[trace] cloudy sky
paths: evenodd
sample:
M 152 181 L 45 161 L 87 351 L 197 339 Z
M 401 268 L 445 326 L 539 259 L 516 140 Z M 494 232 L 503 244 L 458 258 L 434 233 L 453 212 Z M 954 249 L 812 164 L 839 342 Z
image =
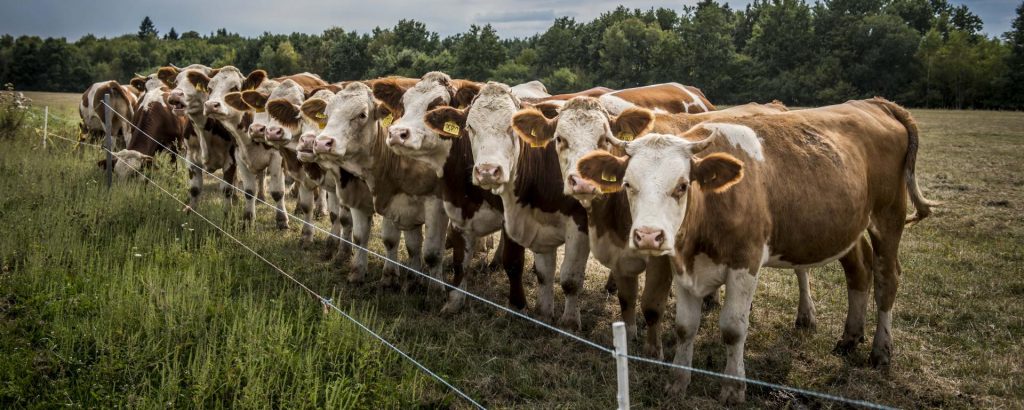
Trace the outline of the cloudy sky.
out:
M 436 0 L 418 1 L 374 0 L 280 0 L 269 2 L 254 0 L 174 0 L 152 1 L 108 0 L 0 0 L 0 33 L 63 37 L 74 40 L 89 32 L 102 37 L 136 32 L 141 19 L 148 14 L 163 34 L 173 26 L 179 33 L 190 30 L 207 33 L 221 27 L 248 36 L 254 36 L 266 31 L 277 33 L 305 32 L 319 33 L 333 25 L 365 33 L 377 26 L 390 28 L 402 17 L 426 22 L 429 29 L 443 36 L 466 31 L 470 24 L 492 23 L 502 37 L 527 36 L 546 29 L 557 16 L 573 16 L 579 21 L 587 21 L 619 4 L 632 8 L 665 7 L 679 9 L 684 4 L 695 4 L 697 0 L 664 1 L 660 0 L 633 1 L 579 0 L 556 1 L 548 0 Z M 984 19 L 986 32 L 990 35 L 1000 35 L 1009 29 L 1016 6 L 1023 0 L 950 0 L 956 4 L 966 4 Z M 733 0 L 727 2 L 735 8 L 744 7 L 750 0 Z

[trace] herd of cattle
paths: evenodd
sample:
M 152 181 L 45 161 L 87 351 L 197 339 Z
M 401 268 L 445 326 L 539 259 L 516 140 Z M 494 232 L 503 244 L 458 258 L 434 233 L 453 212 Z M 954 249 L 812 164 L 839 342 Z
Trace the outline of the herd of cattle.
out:
M 271 79 L 262 69 L 245 75 L 235 67 L 167 66 L 124 87 L 113 81 L 95 84 L 81 97 L 82 134 L 103 133 L 103 94 L 110 94 L 115 117 L 111 130 L 126 148 L 115 154 L 115 173 L 124 177 L 147 165 L 161 148 L 182 149 L 190 162 L 189 210 L 199 205 L 205 172 L 221 170 L 228 183 L 240 179 L 245 192 L 244 222 L 252 221 L 256 197 L 263 197 L 265 186 L 279 209 L 285 209 L 285 192 L 297 192 L 296 214 L 309 221 L 322 209 L 329 210 L 333 233 L 360 246 L 367 245 L 375 213 L 381 216 L 383 241 L 388 257 L 397 261 L 400 238 L 404 237 L 409 266 L 441 279 L 446 244 L 453 248 L 453 285 L 464 289 L 474 257 L 492 233 L 502 234 L 493 263 L 504 268 L 510 284 L 509 304 L 519 310 L 527 307 L 522 281 L 525 248 L 533 252 L 538 284 L 535 316 L 554 322 L 556 249 L 565 249 L 558 277 L 565 299 L 558 325 L 577 331 L 581 326 L 579 299 L 589 254 L 612 271 L 606 289 L 617 293 L 628 332 L 635 337 L 639 274 L 647 272 L 640 306 L 647 326 L 643 354 L 661 358 L 660 321 L 672 288 L 676 299 L 676 364 L 690 365 L 704 301 L 726 286 L 719 324 L 727 353 L 726 374 L 744 377 L 743 353 L 752 301 L 761 267 L 793 268 L 801 286 L 796 326 L 814 328 L 815 322 L 806 269 L 839 260 L 846 275 L 849 303 L 845 329 L 835 351 L 847 354 L 863 341 L 869 294 L 873 283 L 877 322 L 870 359 L 874 365 L 888 365 L 892 354 L 891 316 L 900 274 L 898 251 L 904 225 L 927 217 L 935 204 L 924 198 L 914 176 L 919 131 L 907 110 L 882 98 L 790 111 L 782 103 L 750 104 L 719 110 L 696 88 L 672 83 L 620 90 L 595 88 L 573 94 L 549 95 L 538 81 L 513 86 L 454 79 L 435 71 L 416 79 L 394 77 L 329 84 L 309 72 Z M 348 281 L 362 282 L 367 272 L 367 254 L 336 240 L 340 260 L 352 259 Z M 727 403 L 744 401 L 745 384 L 726 380 L 720 398 Z M 380 282 L 388 287 L 409 284 L 395 264 L 386 265 Z M 443 312 L 458 312 L 465 296 L 449 290 Z M 678 371 L 672 389 L 682 395 L 690 380 L 690 372 Z M 301 245 L 312 241 L 313 228 L 303 223 Z M 277 228 L 288 228 L 288 213 L 276 211 Z M 221 184 L 230 209 L 233 188 Z M 916 212 L 907 217 L 908 196 Z

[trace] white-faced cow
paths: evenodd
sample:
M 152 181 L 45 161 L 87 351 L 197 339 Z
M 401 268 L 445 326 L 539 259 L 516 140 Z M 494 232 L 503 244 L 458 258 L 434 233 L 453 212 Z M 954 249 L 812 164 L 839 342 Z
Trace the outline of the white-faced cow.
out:
M 431 277 L 441 280 L 444 239 L 448 222 L 441 199 L 441 188 L 437 175 L 424 163 L 396 155 L 387 145 L 387 130 L 385 122 L 388 111 L 374 99 L 370 87 L 358 81 L 348 85 L 341 91 L 327 99 L 309 99 L 301 107 L 305 115 L 322 123 L 323 127 L 317 136 L 315 151 L 319 162 L 326 167 L 341 167 L 351 172 L 366 182 L 373 196 L 374 208 L 383 218 L 382 235 L 388 258 L 397 261 L 400 236 L 403 232 L 411 268 L 418 269 L 424 264 Z M 389 263 L 385 268 L 381 284 L 386 286 L 398 283 L 398 267 Z M 404 279 L 401 284 L 406 287 L 410 282 Z
M 741 377 L 745 376 L 743 354 L 752 302 L 761 266 L 788 268 L 818 266 L 840 258 L 848 259 L 868 231 L 873 250 L 867 265 L 872 267 L 878 321 L 870 361 L 877 365 L 888 365 L 892 352 L 892 313 L 900 270 L 897 253 L 905 223 L 928 217 L 932 204 L 922 196 L 914 175 L 919 131 L 907 110 L 881 98 L 820 108 L 702 123 L 682 135 L 653 134 L 628 142 L 609 137 L 626 155 L 618 156 L 597 150 L 578 161 L 580 176 L 592 181 L 604 191 L 626 191 L 632 216 L 629 246 L 650 255 L 668 255 L 673 258 L 678 342 L 674 363 L 688 366 L 692 364 L 693 347 L 701 316 L 701 298 L 724 285 L 726 296 L 719 323 L 727 353 L 725 374 Z M 720 397 L 726 404 L 744 401 L 745 383 L 724 380 Z M 849 321 L 837 349 L 851 349 L 863 335 L 863 316 L 852 329 Z M 867 305 L 867 291 L 851 291 L 850 308 Z M 680 370 L 673 391 L 684 392 L 690 380 L 690 372 Z M 870 283 L 868 268 L 861 266 L 853 283 Z M 905 214 L 908 193 L 917 213 L 910 217 Z
M 167 100 L 174 114 L 187 116 L 194 134 L 186 133 L 186 156 L 191 164 L 189 168 L 190 181 L 189 194 L 190 198 L 185 210 L 195 209 L 198 205 L 203 186 L 204 170 L 211 173 L 222 169 L 224 182 L 219 185 L 225 199 L 225 213 L 230 212 L 235 192 L 233 185 L 235 183 L 236 165 L 233 153 L 235 149 L 231 134 L 220 122 L 209 118 L 204 113 L 204 104 L 208 97 L 208 90 L 197 88 L 187 79 L 190 72 L 197 72 L 207 76 L 215 76 L 219 70 L 200 65 L 191 65 L 182 69 L 172 66 L 163 67 L 156 72 L 159 79 L 172 88 Z
M 553 147 L 535 148 L 522 143 L 511 129 L 511 118 L 522 105 L 507 85 L 492 82 L 485 85 L 470 105 L 464 109 L 443 107 L 430 113 L 425 122 L 442 138 L 465 138 L 469 140 L 473 162 L 472 183 L 501 197 L 506 231 L 510 239 L 534 252 L 539 286 L 538 314 L 549 320 L 554 319 L 554 299 L 553 288 L 557 249 L 565 244 L 564 258 L 559 276 L 565 299 L 564 311 L 558 322 L 560 326 L 576 329 L 581 328 L 578 298 L 582 288 L 589 247 L 585 209 L 570 196 L 564 195 L 561 178 L 552 178 L 558 171 L 558 159 Z
M 428 111 L 441 107 L 460 107 L 468 105 L 479 91 L 479 85 L 470 81 L 454 80 L 442 72 L 430 72 L 413 86 L 404 87 L 394 81 L 377 81 L 373 87 L 375 95 L 389 109 L 391 117 L 397 117 L 389 131 L 388 145 L 401 155 L 425 162 L 441 179 L 444 208 L 452 224 L 454 276 L 451 284 L 464 290 L 467 286 L 466 275 L 471 269 L 478 239 L 503 229 L 503 204 L 498 196 L 473 184 L 472 177 L 473 162 L 471 145 L 468 139 L 455 140 L 442 139 L 424 123 L 424 116 Z M 524 309 L 526 304 L 522 280 L 524 247 L 510 242 L 503 230 L 502 237 L 495 260 L 502 264 L 510 283 L 509 302 L 515 309 Z M 442 309 L 446 314 L 459 311 L 464 300 L 464 293 L 452 289 L 448 294 L 448 301 Z
M 103 139 L 105 135 L 109 133 L 113 136 L 115 147 L 126 147 L 131 138 L 131 127 L 130 122 L 134 115 L 134 108 L 137 103 L 137 97 L 116 81 L 106 81 L 93 84 L 84 92 L 78 109 L 81 120 L 79 142 L 88 141 L 94 143 Z M 105 129 L 105 117 L 107 109 L 103 102 L 106 94 L 110 94 L 110 103 L 113 109 L 111 116 L 111 129 Z
M 528 107 L 517 113 L 512 120 L 512 127 L 522 139 L 532 146 L 544 147 L 553 141 L 560 165 L 565 195 L 571 195 L 587 208 L 591 254 L 611 271 L 612 279 L 616 281 L 622 315 L 630 335 L 636 336 L 636 302 L 638 290 L 638 274 L 647 271 L 641 305 L 647 328 L 644 350 L 645 354 L 661 357 L 659 325 L 670 289 L 671 272 L 667 257 L 650 258 L 627 246 L 631 218 L 625 193 L 601 194 L 594 185 L 580 178 L 576 170 L 576 162 L 584 155 L 596 149 L 611 149 L 607 137 L 615 135 L 628 139 L 645 133 L 653 127 L 664 132 L 686 132 L 692 125 L 703 121 L 764 113 L 775 113 L 787 110 L 782 104 L 748 104 L 724 110 L 700 114 L 655 114 L 643 108 L 631 108 L 617 116 L 610 115 L 595 98 L 577 97 L 568 101 L 554 117 L 535 107 Z

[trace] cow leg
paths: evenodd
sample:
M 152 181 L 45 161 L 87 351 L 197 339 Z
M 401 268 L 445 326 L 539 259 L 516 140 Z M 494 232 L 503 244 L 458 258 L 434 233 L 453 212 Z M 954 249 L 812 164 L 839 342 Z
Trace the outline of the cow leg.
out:
M 872 282 L 872 274 L 870 270 L 870 265 L 874 258 L 870 244 L 866 237 L 862 236 L 855 247 L 840 259 L 846 277 L 848 296 L 848 310 L 843 335 L 834 348 L 833 353 L 843 355 L 853 352 L 859 344 L 865 341 L 864 332 L 870 289 Z
M 498 242 L 497 248 L 493 257 L 490 261 L 486 266 L 486 270 L 495 270 L 499 267 L 504 266 L 504 262 L 502 259 L 505 252 L 505 244 L 512 240 L 506 236 L 508 235 L 502 234 Z
M 534 263 L 538 282 L 537 291 L 537 315 L 543 320 L 549 322 L 553 322 L 554 317 L 553 308 L 554 299 L 553 290 L 553 286 L 556 263 L 556 252 L 542 254 L 538 253 L 534 253 Z
M 243 218 L 243 225 L 247 227 L 251 225 L 254 218 L 255 209 L 256 195 L 258 188 L 259 174 L 252 172 L 244 162 L 238 162 L 237 165 L 239 175 L 242 181 L 242 186 L 245 193 L 245 200 Z
M 794 271 L 797 277 L 799 285 L 799 300 L 798 311 L 795 323 L 796 329 L 801 329 L 816 330 L 816 325 L 815 310 L 810 290 L 808 273 L 806 269 L 796 268 Z
M 401 237 L 401 233 L 395 225 L 394 222 L 387 218 L 383 218 L 381 234 L 387 257 L 390 261 L 398 261 L 398 247 Z M 390 262 L 386 262 L 382 272 L 381 287 L 392 288 L 398 285 L 397 275 L 399 267 L 394 263 Z
M 372 210 L 363 210 L 356 208 L 350 208 L 352 219 L 353 230 L 352 239 L 354 244 L 358 246 L 355 250 L 355 258 L 352 258 L 350 272 L 348 278 L 349 282 L 360 283 L 364 280 L 367 269 L 367 259 L 368 255 L 367 248 L 368 241 L 371 233 L 373 220 L 372 219 L 373 214 Z
M 238 172 L 238 165 L 233 158 L 229 158 L 223 170 L 223 183 L 222 181 L 220 187 L 224 196 L 225 208 L 225 215 L 229 215 L 232 208 L 235 196 L 235 191 L 236 175 Z
M 260 201 L 266 201 L 266 178 L 267 174 L 266 169 L 258 172 L 253 172 L 256 177 L 256 188 L 257 196 Z
M 307 248 L 312 242 L 313 233 L 312 218 L 314 197 L 316 193 L 313 188 L 301 183 L 297 183 L 298 187 L 297 197 L 297 201 L 295 209 L 295 213 L 301 218 L 311 223 L 309 224 L 303 223 L 300 239 L 300 247 Z
M 333 258 L 333 262 L 337 265 L 342 265 L 350 260 L 353 248 L 351 245 L 353 227 L 351 209 L 343 204 L 339 204 L 337 211 L 337 216 L 338 234 L 341 239 L 337 240 L 338 249 Z
M 315 204 L 313 213 L 316 220 L 319 220 L 328 214 L 327 198 L 328 194 L 326 190 L 318 186 L 315 191 L 316 195 L 314 200 Z
M 906 194 L 901 193 L 897 204 L 874 214 L 873 219 L 874 225 L 869 231 L 872 240 L 875 257 L 873 269 L 874 277 L 874 296 L 877 309 L 877 325 L 872 346 L 872 350 L 869 360 L 873 367 L 887 367 L 891 363 L 892 351 L 892 309 L 894 305 L 899 283 L 899 278 L 901 269 L 898 258 L 898 252 L 906 217 Z
M 680 366 L 691 367 L 692 363 L 694 342 L 698 332 L 701 319 L 702 304 L 702 296 L 694 293 L 683 281 L 693 281 L 693 273 L 688 278 L 678 274 L 673 277 L 673 287 L 676 299 L 676 323 L 675 330 L 678 339 L 673 363 Z M 689 370 L 676 369 L 674 382 L 669 386 L 669 394 L 682 397 L 686 392 L 692 376 Z
M 757 271 L 752 272 L 747 269 L 729 269 L 726 278 L 726 294 L 719 322 L 723 342 L 726 346 L 726 366 L 723 373 L 741 378 L 745 377 L 744 358 L 744 349 L 747 335 L 751 305 L 758 281 Z M 745 383 L 732 380 L 723 380 L 721 386 L 720 401 L 727 405 L 739 404 L 745 401 Z
M 329 192 L 328 195 L 327 205 L 329 214 L 329 218 L 331 225 L 330 234 L 327 239 L 326 244 L 326 250 L 324 256 L 323 254 L 324 259 L 330 259 L 334 254 L 340 245 L 341 229 L 341 223 L 340 219 L 341 207 L 337 193 Z
M 426 221 L 424 229 L 425 241 L 423 245 L 423 265 L 429 275 L 438 281 L 431 286 L 432 292 L 443 294 L 445 287 L 441 284 L 444 280 L 443 271 L 444 245 L 449 223 L 446 211 L 445 212 L 443 202 L 440 198 L 428 199 L 424 205 Z M 469 260 L 472 261 L 471 252 Z
M 650 357 L 662 358 L 662 348 L 660 336 L 660 323 L 668 298 L 672 284 L 672 269 L 669 257 L 649 257 L 646 267 L 645 282 L 641 302 L 641 307 L 646 326 L 646 334 L 643 353 Z
M 453 278 L 450 284 L 458 289 L 448 289 L 447 294 L 447 301 L 440 311 L 444 314 L 452 314 L 458 312 L 461 308 L 466 295 L 458 290 L 466 290 L 467 286 L 466 273 L 472 263 L 472 257 L 474 238 L 468 234 L 454 229 L 448 236 L 453 248 L 453 267 L 454 273 Z
M 404 264 L 413 270 L 422 273 L 423 239 L 423 227 L 419 226 L 415 228 L 403 231 L 403 235 L 408 256 L 408 260 Z M 400 278 L 403 292 L 408 292 L 414 281 L 409 278 L 416 274 L 405 269 L 399 269 L 398 276 Z
M 526 301 L 522 278 L 523 269 L 525 262 L 525 248 L 508 237 L 506 231 L 502 228 L 501 233 L 502 237 L 499 246 L 502 264 L 508 278 L 510 288 L 509 293 L 509 300 L 510 306 L 520 311 L 526 308 Z
M 286 205 L 284 196 L 286 187 L 285 182 L 285 174 L 281 155 L 277 152 L 273 152 L 268 170 L 269 182 L 268 180 L 270 194 L 277 208 L 275 212 L 275 219 L 278 229 L 288 229 L 289 220 L 287 212 L 285 210 Z
M 564 255 L 560 271 L 560 282 L 565 298 L 565 305 L 562 317 L 559 321 L 560 327 L 580 331 L 582 328 L 578 298 L 583 289 L 583 286 L 587 260 L 590 252 L 588 230 L 580 231 L 575 224 L 570 224 L 566 237 Z
M 182 211 L 190 211 L 197 208 L 198 206 L 203 184 L 203 170 L 197 165 L 190 165 L 188 169 L 189 175 L 189 199 L 188 204 Z
M 636 303 L 639 285 L 638 277 L 634 274 L 623 272 L 622 268 L 616 267 L 610 274 L 611 279 L 617 282 L 617 297 L 619 302 L 622 319 L 626 326 L 627 334 L 631 340 L 637 335 L 636 314 Z

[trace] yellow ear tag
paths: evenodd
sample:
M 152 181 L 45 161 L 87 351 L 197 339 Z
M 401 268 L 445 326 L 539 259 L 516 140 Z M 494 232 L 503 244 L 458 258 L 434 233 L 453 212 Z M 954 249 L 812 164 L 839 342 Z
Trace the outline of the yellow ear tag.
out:
M 533 148 L 542 148 L 546 146 L 548 142 L 540 143 L 535 143 L 537 136 L 536 134 L 536 130 L 531 128 L 530 133 L 530 136 L 534 137 L 529 141 L 528 140 L 529 145 Z
M 393 123 L 394 119 L 393 113 L 389 113 L 388 115 L 381 119 L 381 123 L 383 127 L 387 128 L 388 127 Z
M 207 91 L 204 85 L 202 84 L 197 84 L 195 87 L 197 91 L 201 92 L 205 92 Z
M 326 127 L 326 121 L 317 121 L 318 128 L 322 130 L 323 129 Z
M 262 113 L 265 112 L 265 108 L 264 108 L 256 107 L 258 108 L 254 108 L 254 111 L 258 113 Z
M 603 181 L 610 182 L 617 182 L 617 177 L 613 174 L 606 173 L 602 173 L 601 177 Z
M 631 133 L 627 132 L 620 132 L 619 136 L 617 137 L 621 140 L 626 141 L 631 141 L 634 139 L 635 135 Z
M 460 135 L 461 130 L 459 125 L 453 121 L 449 120 L 450 121 L 445 122 L 443 126 L 443 132 L 453 135 Z

